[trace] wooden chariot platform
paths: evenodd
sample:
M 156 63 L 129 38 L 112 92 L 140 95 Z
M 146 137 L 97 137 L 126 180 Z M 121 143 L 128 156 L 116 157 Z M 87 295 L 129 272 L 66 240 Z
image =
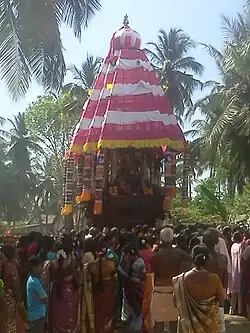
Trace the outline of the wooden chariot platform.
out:
M 162 208 L 163 196 L 161 193 L 152 195 L 140 194 L 123 195 L 113 196 L 107 195 L 104 197 L 103 208 L 103 213 L 99 216 L 95 216 L 93 213 L 93 202 L 90 203 L 87 211 L 87 215 L 92 221 L 94 225 L 98 225 L 98 227 L 109 226 L 107 227 L 118 226 L 121 228 L 128 228 L 136 226 L 138 224 L 147 224 L 153 226 L 157 219 L 164 219 L 164 213 Z

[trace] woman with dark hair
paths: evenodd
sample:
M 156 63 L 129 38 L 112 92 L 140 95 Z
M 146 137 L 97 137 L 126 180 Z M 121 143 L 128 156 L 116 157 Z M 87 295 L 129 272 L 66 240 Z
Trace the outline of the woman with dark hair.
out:
M 119 243 L 116 249 L 116 252 L 118 255 L 120 259 L 123 252 L 124 247 L 125 247 L 128 242 L 128 240 L 131 236 L 124 228 L 119 235 Z
M 153 288 L 152 262 L 153 254 L 152 250 L 150 246 L 150 240 L 151 242 L 150 236 L 146 236 L 148 237 L 142 237 L 138 238 L 139 246 L 139 257 L 143 259 L 146 269 L 146 276 L 144 284 L 143 292 L 143 296 L 142 317 L 143 315 L 142 332 L 145 333 L 150 333 L 152 329 L 151 308 L 151 307 Z
M 192 238 L 190 239 L 189 243 L 189 247 L 192 252 L 192 249 L 196 246 L 201 244 L 201 241 L 200 240 L 197 236 L 197 234 L 194 234 Z
M 96 242 L 92 237 L 87 237 L 84 242 L 83 247 L 83 253 L 81 261 L 82 261 L 82 264 L 86 264 L 90 262 L 95 260 L 96 258 L 96 253 L 97 249 Z
M 53 252 L 54 241 L 53 237 L 47 236 L 49 235 L 44 235 L 42 241 L 41 249 L 39 253 L 39 257 L 45 262 L 46 261 L 51 261 L 56 259 L 56 254 L 57 253 Z
M 49 262 L 45 268 L 45 283 L 48 287 L 49 302 L 48 315 L 48 324 L 49 332 L 56 333 L 75 332 L 77 323 L 78 301 L 78 281 L 76 271 L 76 263 L 73 254 L 74 245 L 71 237 L 65 234 L 60 237 L 57 243 L 57 247 L 56 260 Z
M 41 233 L 33 231 L 34 232 L 30 232 L 29 236 L 28 234 L 29 239 L 28 256 L 29 257 L 33 256 L 34 255 L 38 255 L 38 254 L 40 251 L 42 243 L 43 235 Z
M 188 252 L 189 254 L 190 250 L 190 247 L 189 249 L 187 238 L 184 233 L 180 233 L 180 234 L 175 235 L 175 241 L 176 247 L 182 249 L 184 251 Z
M 208 272 L 205 268 L 206 267 L 206 263 L 209 259 L 209 250 L 206 246 L 198 245 L 192 249 L 192 257 L 194 268 L 173 278 L 174 292 L 177 308 L 179 316 L 178 321 L 178 333 L 196 333 L 200 332 L 209 333 L 220 333 L 225 332 L 224 311 L 224 304 L 225 296 L 223 287 L 217 274 Z
M 143 294 L 143 289 L 146 273 L 146 268 L 143 259 L 139 257 L 138 250 L 135 245 L 136 244 L 131 243 L 126 246 L 125 247 L 122 255 L 120 264 L 118 268 L 118 272 L 122 287 L 123 293 L 122 320 L 124 327 L 124 333 L 140 333 L 142 329 L 142 316 Z
M 115 310 L 115 297 L 116 275 L 116 266 L 112 255 L 106 256 L 106 252 L 104 251 L 98 253 L 97 259 L 84 265 L 82 274 L 79 310 L 78 319 L 78 327 L 80 333 L 88 333 L 92 331 L 96 333 L 113 333 L 113 318 Z M 101 240 L 100 246 L 101 248 L 102 241 Z

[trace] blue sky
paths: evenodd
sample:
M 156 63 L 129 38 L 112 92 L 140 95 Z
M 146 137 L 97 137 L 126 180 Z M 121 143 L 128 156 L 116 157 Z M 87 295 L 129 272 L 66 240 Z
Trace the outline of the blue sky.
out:
M 243 0 L 138 0 L 100 0 L 103 4 L 103 9 L 93 18 L 88 29 L 84 32 L 81 43 L 76 40 L 70 30 L 65 28 L 62 29 L 62 38 L 65 50 L 65 58 L 68 65 L 73 64 L 79 66 L 84 59 L 87 52 L 99 56 L 105 56 L 108 51 L 110 39 L 113 33 L 121 27 L 125 13 L 129 15 L 130 26 L 141 34 L 143 44 L 149 41 L 154 41 L 160 28 L 167 30 L 171 27 L 181 28 L 192 37 L 195 41 L 211 44 L 220 49 L 223 44 L 223 34 L 221 28 L 221 14 L 232 17 L 242 10 L 243 6 Z M 8 118 L 19 112 L 23 112 L 27 106 L 31 101 L 35 100 L 37 96 L 42 94 L 42 89 L 35 84 L 30 89 L 26 97 L 17 103 L 12 101 L 5 86 L 3 81 L 0 81 L 0 94 L 1 108 L 0 115 Z M 207 68 L 201 80 L 218 80 L 218 74 L 213 60 L 200 47 L 191 54 Z

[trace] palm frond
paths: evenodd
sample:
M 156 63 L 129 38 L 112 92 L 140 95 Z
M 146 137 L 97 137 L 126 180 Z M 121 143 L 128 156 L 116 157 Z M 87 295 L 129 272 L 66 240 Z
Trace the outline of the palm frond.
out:
M 39 0 L 28 1 L 12 0 L 0 0 L 0 28 L 1 32 L 0 41 L 0 66 L 2 74 L 2 78 L 4 79 L 12 97 L 16 100 L 24 96 L 30 85 L 32 76 L 34 76 L 38 83 L 47 91 L 51 91 L 58 92 L 62 85 L 66 70 L 63 53 L 63 47 L 59 28 L 64 23 L 74 30 L 76 37 L 80 38 L 82 30 L 87 27 L 89 21 L 96 11 L 100 10 L 101 6 L 99 0 L 57 0 L 53 1 Z
M 216 61 L 221 62 L 223 59 L 223 54 L 213 46 L 209 44 L 201 43 L 200 44 L 202 47 L 203 45 L 203 48 L 207 51 L 209 55 L 215 59 Z
M 0 39 L 0 65 L 2 73 L 2 77 L 5 81 L 9 91 L 14 99 L 17 100 L 27 92 L 29 85 L 31 81 L 31 71 L 26 57 L 23 48 L 23 44 L 21 40 L 19 23 L 19 19 L 17 13 L 17 5 L 16 1 L 11 2 L 3 0 L 0 3 L 0 28 L 1 32 Z
M 185 137 L 189 137 L 189 136 L 193 137 L 197 136 L 197 130 L 193 129 L 189 130 L 184 132 Z
M 21 32 L 22 34 L 22 40 L 26 40 L 23 38 L 29 38 L 29 43 L 25 44 L 25 51 L 32 73 L 35 77 L 38 83 L 43 86 L 45 90 L 58 91 L 61 87 L 64 77 L 66 69 L 63 54 L 63 47 L 59 30 L 60 22 L 60 15 L 57 11 L 57 7 L 51 2 L 37 0 L 33 0 L 28 6 L 24 2 L 20 7 L 20 24 L 22 28 Z M 46 17 L 46 24 L 44 24 L 44 17 Z
M 222 15 L 222 29 L 224 33 L 226 41 L 231 42 L 238 42 L 240 41 L 242 37 L 246 36 L 249 34 L 248 27 L 244 18 L 241 14 L 238 14 L 238 17 L 235 19 L 229 19 L 231 18 L 224 16 L 226 15 Z
M 203 74 L 204 70 L 205 69 L 203 65 L 196 61 L 195 60 L 193 57 L 186 57 L 179 59 L 175 64 L 175 68 L 178 70 L 190 71 L 199 76 Z
M 208 141 L 211 145 L 211 142 L 216 141 L 217 139 L 222 137 L 223 133 L 227 127 L 234 119 L 238 112 L 238 110 L 234 105 L 232 101 L 228 106 L 224 113 L 220 116 L 214 125 L 209 137 L 208 136 Z
M 157 63 L 161 63 L 165 61 L 165 57 L 159 45 L 156 44 L 158 43 L 148 42 L 147 45 L 151 46 L 156 51 L 153 51 L 149 49 L 144 49 L 146 53 L 150 58 L 150 60 Z
M 212 191 L 202 184 L 201 184 L 199 185 L 198 185 L 200 190 L 201 190 L 202 195 L 203 195 L 208 198 L 211 204 L 210 208 L 214 209 L 214 213 L 216 213 L 226 222 L 228 218 L 228 212 L 226 207 L 224 203 L 221 202 L 221 201 Z
M 98 57 L 95 57 L 91 55 L 87 54 L 86 60 L 81 64 L 81 68 L 79 69 L 74 65 L 69 66 L 68 70 L 72 72 L 73 78 L 77 83 L 78 84 L 83 86 L 83 88 L 87 90 L 92 88 L 93 85 L 101 66 L 102 58 Z
M 80 39 L 82 34 L 82 28 L 87 28 L 90 20 L 94 15 L 98 11 L 101 9 L 101 5 L 100 0 L 67 0 L 59 1 L 61 0 L 56 0 L 56 6 L 60 14 L 62 22 L 66 23 L 69 27 L 73 29 L 75 36 Z
M 216 81 L 211 80 L 207 80 L 209 81 L 203 82 L 202 88 L 203 90 L 209 88 L 216 89 L 220 87 L 221 85 L 221 83 Z

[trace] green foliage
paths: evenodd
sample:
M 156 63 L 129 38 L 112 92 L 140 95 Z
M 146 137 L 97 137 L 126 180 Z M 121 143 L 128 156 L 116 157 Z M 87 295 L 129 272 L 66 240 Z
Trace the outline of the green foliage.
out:
M 79 112 L 88 95 L 88 89 L 92 87 L 100 64 L 100 59 L 88 55 L 79 70 L 75 66 L 70 69 L 74 72 L 74 83 L 66 85 L 58 95 L 52 93 L 39 96 L 36 101 L 29 105 L 24 114 L 19 114 L 8 121 L 12 127 L 9 131 L 0 128 L 0 216 L 9 222 L 31 219 L 40 221 L 43 214 L 47 223 L 49 214 L 55 215 L 59 214 L 63 180 L 62 160 L 68 147 L 74 130 L 79 118 Z M 0 117 L 0 125 L 4 126 L 5 120 Z
M 73 113 L 68 115 L 64 112 L 63 108 L 65 104 L 71 102 L 72 98 L 69 93 L 63 93 L 57 98 L 51 95 L 40 96 L 35 102 L 30 105 L 24 114 L 19 114 L 9 121 L 12 126 L 9 131 L 1 130 L 2 136 L 0 139 L 0 215 L 9 222 L 16 221 L 30 217 L 35 217 L 37 221 L 41 220 L 41 214 L 45 215 L 47 220 L 49 214 L 58 214 L 62 188 L 62 160 L 78 117 Z
M 36 101 L 30 104 L 26 111 L 25 116 L 27 127 L 32 138 L 37 142 L 43 146 L 49 156 L 52 154 L 57 161 L 61 161 L 69 143 L 70 137 L 71 139 L 73 129 L 77 122 L 77 116 L 73 114 L 66 114 L 64 111 L 64 105 L 71 103 L 73 99 L 69 93 L 64 93 L 57 98 L 52 95 L 47 95 L 39 97 Z
M 237 194 L 231 206 L 231 214 L 230 218 L 232 221 L 236 219 L 237 219 L 237 217 L 241 215 L 246 215 L 248 218 L 250 215 L 250 185 L 248 184 L 245 188 L 242 194 Z
M 214 193 L 216 193 L 216 182 L 214 178 L 209 178 L 198 182 L 200 183 L 194 188 L 196 193 L 189 204 L 188 208 L 181 208 L 181 198 L 178 194 L 176 198 L 175 197 L 172 213 L 171 212 L 173 223 L 177 224 L 180 223 L 190 224 L 195 223 L 212 223 L 214 222 L 219 223 L 227 221 L 227 206 L 225 202 L 217 197 Z
M 193 205 L 197 207 L 199 211 L 204 212 L 204 215 L 215 215 L 220 216 L 223 221 L 226 222 L 228 218 L 228 214 L 226 206 L 222 199 L 215 195 L 213 190 L 211 190 L 203 184 L 201 183 L 196 187 L 197 195 L 194 199 L 193 201 Z

